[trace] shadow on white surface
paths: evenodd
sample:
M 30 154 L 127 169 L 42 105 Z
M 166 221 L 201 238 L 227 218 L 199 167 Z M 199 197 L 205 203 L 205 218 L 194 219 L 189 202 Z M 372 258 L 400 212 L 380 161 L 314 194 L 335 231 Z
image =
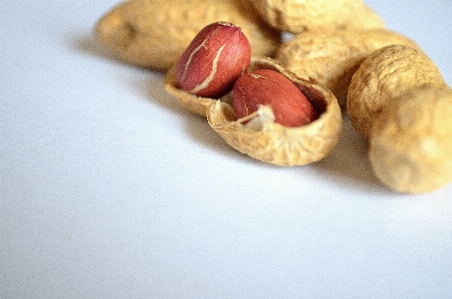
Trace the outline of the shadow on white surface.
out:
M 310 169 L 340 188 L 345 186 L 372 194 L 399 195 L 381 184 L 374 175 L 367 154 L 367 142 L 353 129 L 343 109 L 344 127 L 340 141 L 330 154 L 321 161 L 309 165 Z M 280 167 L 255 160 L 237 151 L 228 145 L 215 131 L 210 128 L 206 119 L 188 111 L 166 92 L 162 83 L 164 73 L 136 67 L 140 71 L 150 71 L 150 77 L 123 78 L 126 83 L 146 100 L 183 117 L 185 131 L 194 142 L 213 150 L 225 157 L 267 169 Z M 129 67 L 136 68 L 113 57 L 92 35 L 75 36 L 72 43 L 75 50 Z M 307 166 L 301 166 L 296 168 L 303 169 Z
M 124 64 L 123 62 L 113 57 L 109 52 L 100 42 L 96 40 L 94 34 L 79 34 L 73 36 L 69 41 L 69 45 L 78 52 L 93 56 L 95 56 L 104 60 L 108 60 L 113 61 L 116 63 Z
M 322 160 L 316 163 L 316 168 L 327 176 L 338 185 L 349 186 L 354 189 L 358 189 L 369 192 L 388 195 L 396 194 L 381 184 L 374 174 L 367 154 L 368 148 L 368 142 L 354 130 L 347 116 L 343 114 L 343 131 L 339 142 L 330 154 Z

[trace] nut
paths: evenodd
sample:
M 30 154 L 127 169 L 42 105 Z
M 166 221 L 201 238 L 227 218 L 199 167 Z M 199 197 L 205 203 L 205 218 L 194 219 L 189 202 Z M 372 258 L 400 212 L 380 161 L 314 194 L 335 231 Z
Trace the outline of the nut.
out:
M 295 84 L 279 72 L 269 69 L 261 69 L 247 73 L 241 76 L 235 81 L 233 91 L 233 105 L 238 118 L 243 118 L 257 111 L 259 105 L 268 105 L 272 110 L 276 122 L 284 126 L 293 127 L 301 126 L 311 122 L 317 118 L 317 114 L 313 106 L 306 97 Z
M 225 101 L 216 100 L 207 111 L 207 119 L 212 128 L 230 145 L 237 150 L 255 159 L 268 163 L 286 166 L 303 165 L 317 161 L 325 157 L 332 150 L 339 140 L 342 128 L 342 117 L 340 108 L 332 92 L 310 80 L 301 79 L 283 67 L 274 60 L 264 57 L 251 57 L 250 73 L 259 69 L 269 69 L 279 72 L 291 80 L 309 100 L 320 117 L 306 125 L 295 127 L 287 127 L 276 122 L 272 109 L 265 105 L 261 105 L 256 112 L 242 119 L 238 118 L 232 106 Z M 247 119 L 251 121 L 244 123 Z
M 421 193 L 432 191 L 443 186 L 452 181 L 452 159 L 450 153 L 452 146 L 452 91 L 442 77 L 439 71 L 430 58 L 420 50 L 400 45 L 386 46 L 374 52 L 364 61 L 353 76 L 347 98 L 347 111 L 353 127 L 369 141 L 369 157 L 375 174 L 380 181 L 390 188 L 398 192 Z
M 391 45 L 375 51 L 367 58 L 363 62 L 353 76 L 348 92 L 347 99 L 347 112 L 351 122 L 355 130 L 367 139 L 369 139 L 372 125 L 379 116 L 384 107 L 392 102 L 397 98 L 401 98 L 406 93 L 419 88 L 434 87 L 439 89 L 448 87 L 447 83 L 443 79 L 439 70 L 430 58 L 424 53 L 421 50 L 402 45 Z
M 176 80 L 181 89 L 201 97 L 219 97 L 231 89 L 236 78 L 245 72 L 250 63 L 251 55 L 251 49 L 248 40 L 238 27 L 230 23 L 220 22 L 216 22 L 205 27 L 199 32 L 182 55 L 176 67 Z
M 279 49 L 275 58 L 284 66 L 295 73 L 299 77 L 306 78 L 313 77 L 321 84 L 323 84 L 334 93 L 340 105 L 345 107 L 347 99 L 347 93 L 352 76 L 366 57 L 367 58 L 374 50 L 393 44 L 398 44 L 407 45 L 413 48 L 418 48 L 415 42 L 408 38 L 400 34 L 384 29 L 370 29 L 356 31 L 334 30 L 310 31 L 298 34 L 292 39 L 283 44 Z
M 337 0 L 333 1 L 329 0 L 250 0 L 263 18 L 272 26 L 280 30 L 295 33 L 318 29 L 346 29 L 351 30 L 375 28 L 382 28 L 385 26 L 383 20 L 360 0 Z
M 109 49 L 113 55 L 120 60 L 134 65 L 163 71 L 167 71 L 172 65 L 176 64 L 179 58 L 198 32 L 207 25 L 219 21 L 230 22 L 240 27 L 249 40 L 254 55 L 273 56 L 281 42 L 281 32 L 271 27 L 262 20 L 248 1 L 236 0 L 225 0 L 221 1 L 213 0 L 129 0 L 115 7 L 104 15 L 96 24 L 95 31 L 97 37 L 105 47 Z
M 191 94 L 181 89 L 178 84 L 176 78 L 176 65 L 175 65 L 169 69 L 165 75 L 164 80 L 163 78 L 164 87 L 168 94 L 172 95 L 183 107 L 187 109 L 191 112 L 202 116 L 206 116 L 206 112 L 211 105 L 215 104 L 215 99 L 211 98 L 201 97 Z M 228 97 L 224 96 L 222 98 L 226 99 Z
M 392 189 L 400 192 L 419 193 L 429 192 L 442 187 L 452 182 L 452 90 L 447 88 L 443 89 L 429 87 L 427 88 L 417 89 L 392 102 L 384 108 L 381 114 L 372 127 L 369 155 L 374 172 L 381 181 Z

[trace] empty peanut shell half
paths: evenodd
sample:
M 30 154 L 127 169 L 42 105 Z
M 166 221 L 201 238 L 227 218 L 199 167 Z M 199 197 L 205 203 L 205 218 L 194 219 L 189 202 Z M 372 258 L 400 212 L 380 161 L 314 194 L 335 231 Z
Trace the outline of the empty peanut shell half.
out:
M 285 166 L 305 165 L 322 159 L 334 148 L 338 141 L 342 130 L 342 117 L 340 108 L 336 98 L 331 91 L 319 85 L 313 81 L 302 79 L 269 58 L 261 58 L 253 57 L 251 63 L 250 70 L 263 69 L 272 69 L 286 76 L 304 93 L 316 109 L 319 118 L 306 125 L 295 127 L 287 127 L 275 122 L 271 106 L 260 106 L 257 112 L 239 120 L 233 108 L 228 102 L 217 100 L 214 105 L 211 105 L 207 113 L 207 119 L 212 128 L 230 145 L 237 150 L 255 159 L 268 163 Z

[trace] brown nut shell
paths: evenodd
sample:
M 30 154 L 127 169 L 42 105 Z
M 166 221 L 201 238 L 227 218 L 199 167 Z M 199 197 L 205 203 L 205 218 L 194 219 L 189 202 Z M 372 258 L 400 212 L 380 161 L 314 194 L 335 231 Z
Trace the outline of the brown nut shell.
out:
M 268 163 L 285 166 L 305 165 L 322 159 L 330 152 L 338 142 L 342 129 L 342 117 L 340 108 L 335 97 L 332 92 L 313 81 L 301 79 L 280 65 L 270 58 L 259 58 L 253 57 L 250 70 L 263 69 L 272 69 L 285 75 L 304 93 L 314 106 L 319 115 L 318 119 L 306 125 L 297 127 L 286 127 L 275 122 L 272 110 L 269 106 L 261 106 L 255 114 L 238 120 L 232 105 L 222 101 L 217 101 L 208 109 L 207 118 L 210 125 L 227 143 L 237 150 L 255 159 Z M 244 125 L 244 121 L 251 120 Z
M 250 0 L 267 23 L 280 30 L 294 33 L 298 33 L 310 30 L 322 29 L 340 29 L 355 30 L 373 28 L 385 28 L 384 21 L 361 0 L 295 0 Z
M 347 112 L 351 122 L 355 130 L 367 139 L 369 139 L 372 125 L 379 116 L 383 108 L 389 104 L 397 98 L 401 98 L 405 93 L 410 92 L 415 89 L 430 87 L 443 88 L 448 87 L 440 72 L 432 60 L 421 50 L 402 45 L 391 45 L 375 51 L 365 59 L 353 76 L 348 92 L 347 99 Z
M 346 105 L 348 89 L 353 75 L 365 58 L 366 58 L 374 51 L 389 45 L 396 44 L 406 45 L 414 48 L 418 48 L 417 44 L 410 39 L 398 33 L 385 29 L 370 29 L 368 30 L 358 30 L 354 31 L 336 30 L 309 31 L 298 34 L 292 39 L 281 45 L 276 55 L 276 59 L 283 65 L 300 77 L 305 78 L 312 77 L 332 91 L 335 95 L 340 105 L 344 106 Z
M 171 95 L 184 107 L 193 113 L 198 114 L 205 117 L 210 106 L 214 105 L 217 99 L 201 97 L 192 94 L 180 89 L 177 83 L 176 74 L 176 65 L 172 66 L 174 67 L 169 68 L 163 80 L 164 86 L 166 91 Z M 225 101 L 232 103 L 232 99 L 229 94 L 219 98 Z
M 452 89 L 430 88 L 416 90 L 395 101 L 385 108 L 373 126 L 370 144 L 369 157 L 376 176 L 387 186 L 399 192 L 420 193 L 428 192 L 443 187 L 452 181 Z
M 95 32 L 98 39 L 120 60 L 137 66 L 166 71 L 170 66 L 174 65 L 197 33 L 207 25 L 219 21 L 230 22 L 240 27 L 250 42 L 253 55 L 273 56 L 281 42 L 281 32 L 271 27 L 262 20 L 248 1 L 236 0 L 146 0 L 129 0 L 115 7 L 101 18 L 96 25 Z

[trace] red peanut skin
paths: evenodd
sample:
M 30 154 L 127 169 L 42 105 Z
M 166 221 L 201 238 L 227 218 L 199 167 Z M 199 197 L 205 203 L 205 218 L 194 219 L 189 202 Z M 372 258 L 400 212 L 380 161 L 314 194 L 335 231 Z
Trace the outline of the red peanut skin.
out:
M 202 97 L 218 98 L 231 90 L 234 82 L 237 77 L 244 73 L 250 64 L 251 54 L 251 47 L 248 40 L 239 27 L 227 22 L 217 22 L 207 26 L 198 33 L 182 55 L 176 67 L 176 79 L 178 84 L 181 89 L 195 95 Z
M 271 106 L 275 117 L 275 121 L 283 126 L 294 127 L 305 125 L 318 118 L 318 116 L 313 106 L 304 94 L 286 77 L 278 72 L 268 69 L 261 69 L 240 76 L 236 81 L 233 88 L 233 105 L 237 115 L 240 119 L 256 111 L 259 105 L 267 105 Z

